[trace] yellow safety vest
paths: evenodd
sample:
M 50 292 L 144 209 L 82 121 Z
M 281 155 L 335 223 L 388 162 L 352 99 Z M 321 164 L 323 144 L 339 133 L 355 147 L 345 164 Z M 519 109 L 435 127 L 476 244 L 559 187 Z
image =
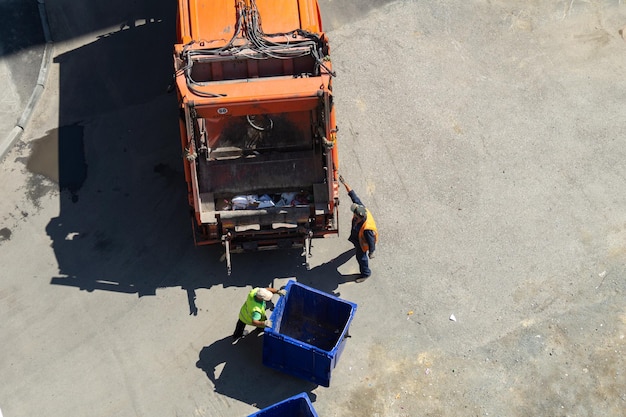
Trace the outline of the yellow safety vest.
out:
M 369 210 L 366 207 L 366 212 L 367 216 L 361 227 L 359 231 L 359 241 L 361 248 L 362 252 L 366 252 L 369 250 L 369 246 L 364 234 L 364 230 L 369 230 L 373 231 L 375 244 L 378 242 L 378 233 L 377 229 L 376 224 Z
M 266 321 L 265 301 L 258 301 L 255 296 L 258 289 L 259 288 L 255 288 L 250 291 L 247 297 L 246 301 L 240 309 L 239 318 L 241 321 L 248 325 L 252 325 L 252 316 L 254 312 L 258 312 L 262 315 L 260 321 Z

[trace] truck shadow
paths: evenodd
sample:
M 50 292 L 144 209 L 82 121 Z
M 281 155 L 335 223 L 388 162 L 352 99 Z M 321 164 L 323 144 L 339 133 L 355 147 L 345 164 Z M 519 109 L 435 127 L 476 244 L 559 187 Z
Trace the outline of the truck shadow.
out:
M 162 279 L 162 273 L 174 264 L 190 239 L 185 203 L 186 198 L 178 140 L 176 97 L 166 91 L 172 76 L 171 47 L 173 43 L 175 7 L 168 12 L 135 21 L 124 20 L 119 30 L 102 36 L 96 41 L 55 57 L 53 62 L 59 65 L 59 128 L 51 131 L 34 143 L 28 166 L 32 173 L 43 175 L 58 183 L 60 209 L 58 217 L 52 218 L 46 228 L 59 265 L 59 277 L 52 277 L 51 284 L 74 286 L 88 291 L 101 290 L 152 295 Z
M 315 402 L 316 396 L 312 392 L 318 385 L 265 367 L 262 363 L 262 332 L 253 331 L 247 336 L 239 340 L 236 345 L 232 345 L 231 336 L 219 340 L 201 350 L 196 366 L 204 372 L 212 383 L 216 392 L 252 405 L 262 409 L 299 393 L 306 392 L 311 400 Z
M 195 303 L 197 289 L 210 288 L 215 285 L 243 287 L 259 287 L 274 286 L 278 288 L 286 282 L 288 278 L 292 277 L 299 282 L 327 293 L 340 296 L 338 285 L 355 280 L 355 276 L 341 274 L 337 269 L 354 257 L 354 249 L 347 250 L 329 261 L 311 269 L 307 270 L 302 261 L 299 250 L 281 250 L 262 252 L 238 254 L 235 259 L 236 265 L 231 276 L 226 275 L 224 263 L 217 261 L 222 250 L 220 247 L 204 248 L 195 249 L 196 253 L 193 257 L 193 261 L 179 263 L 188 265 L 188 269 L 181 269 L 180 274 L 176 276 L 169 282 L 164 282 L 163 286 L 175 287 L 179 286 L 188 293 L 189 315 L 197 315 L 198 309 Z M 205 273 L 197 273 L 198 265 L 206 265 Z
M 194 247 L 187 204 L 186 186 L 182 167 L 176 95 L 166 93 L 172 78 L 172 49 L 175 39 L 175 4 L 167 8 L 146 3 L 135 7 L 135 16 L 120 16 L 119 30 L 101 36 L 95 41 L 55 57 L 54 61 L 59 67 L 59 126 L 34 142 L 27 167 L 34 175 L 30 190 L 30 197 L 37 202 L 51 191 L 38 177 L 43 175 L 59 185 L 59 213 L 46 227 L 58 264 L 59 274 L 51 279 L 51 284 L 74 287 L 87 291 L 111 291 L 142 296 L 155 294 L 158 288 L 179 287 L 187 292 L 190 314 L 197 314 L 195 290 L 216 286 L 264 286 L 276 276 L 292 276 L 331 294 L 344 279 L 333 266 L 343 261 L 345 254 L 308 272 L 303 265 L 299 250 L 284 250 L 234 255 L 232 276 L 227 276 L 225 264 L 219 261 L 223 247 Z
M 302 283 L 329 294 L 340 296 L 339 290 L 339 285 L 348 282 L 354 281 L 357 275 L 345 275 L 339 272 L 339 267 L 350 261 L 355 255 L 355 249 L 350 249 L 338 255 L 332 259 L 301 274 L 298 278 L 298 282 Z

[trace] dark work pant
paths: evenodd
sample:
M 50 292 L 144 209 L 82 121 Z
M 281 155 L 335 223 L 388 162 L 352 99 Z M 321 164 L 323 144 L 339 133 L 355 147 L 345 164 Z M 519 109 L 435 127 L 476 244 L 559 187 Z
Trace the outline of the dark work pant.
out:
M 360 273 L 361 277 L 368 277 L 371 275 L 371 271 L 368 265 L 368 258 L 367 253 L 363 252 L 360 245 L 355 245 L 356 253 L 356 258 L 359 265 Z
M 243 336 L 244 331 L 246 324 L 240 320 L 238 320 L 233 336 L 233 338 L 237 339 Z

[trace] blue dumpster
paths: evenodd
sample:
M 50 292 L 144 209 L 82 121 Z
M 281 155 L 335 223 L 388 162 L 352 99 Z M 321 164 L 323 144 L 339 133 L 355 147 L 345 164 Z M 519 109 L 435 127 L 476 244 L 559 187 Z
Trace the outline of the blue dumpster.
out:
M 279 299 L 271 317 L 273 325 L 265 330 L 263 345 L 263 364 L 267 366 L 326 387 L 330 385 L 331 372 L 335 367 L 338 359 L 344 348 L 350 325 L 356 311 L 357 305 L 296 282 L 291 279 L 286 286 L 287 294 Z
M 304 393 L 299 394 L 294 396 L 268 407 L 248 416 L 249 417 L 318 417 L 318 416 L 314 409 L 308 396 Z

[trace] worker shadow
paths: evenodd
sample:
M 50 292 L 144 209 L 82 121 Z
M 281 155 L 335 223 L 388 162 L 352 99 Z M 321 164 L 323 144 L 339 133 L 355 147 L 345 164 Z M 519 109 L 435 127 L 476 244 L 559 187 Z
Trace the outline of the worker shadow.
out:
M 262 360 L 263 332 L 256 329 L 233 345 L 231 336 L 218 340 L 200 351 L 196 367 L 203 371 L 214 386 L 214 391 L 218 393 L 262 409 L 299 393 L 306 392 L 313 403 L 317 396 L 311 392 L 319 385 L 274 370 L 263 365 Z
M 353 248 L 344 252 L 330 260 L 305 272 L 298 278 L 298 282 L 312 287 L 324 292 L 338 296 L 340 296 L 339 289 L 339 285 L 349 282 L 352 282 L 360 275 L 356 274 L 344 274 L 340 272 L 340 268 L 355 256 L 355 249 Z

